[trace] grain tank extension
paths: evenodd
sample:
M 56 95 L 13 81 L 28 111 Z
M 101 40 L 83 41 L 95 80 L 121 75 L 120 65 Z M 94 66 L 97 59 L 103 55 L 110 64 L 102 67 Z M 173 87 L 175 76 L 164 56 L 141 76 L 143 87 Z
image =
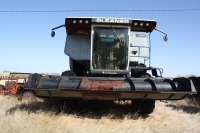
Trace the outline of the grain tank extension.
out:
M 37 74 L 32 74 L 25 88 L 32 91 L 37 97 L 54 98 L 83 99 L 86 100 L 132 100 L 133 110 L 140 110 L 141 113 L 151 113 L 155 106 L 155 100 L 177 100 L 182 99 L 192 94 L 196 94 L 199 84 L 200 77 L 167 79 L 162 77 L 162 68 L 151 67 L 150 60 L 151 56 L 150 33 L 155 30 L 156 30 L 164 34 L 164 40 L 167 40 L 167 34 L 162 31 L 157 29 L 156 26 L 157 22 L 153 20 L 125 19 L 126 18 L 88 18 L 70 17 L 65 19 L 65 24 L 52 29 L 52 36 L 56 35 L 55 34 L 54 30 L 62 27 L 66 27 L 66 40 L 64 52 L 69 58 L 70 70 L 63 72 L 61 76 L 44 76 Z

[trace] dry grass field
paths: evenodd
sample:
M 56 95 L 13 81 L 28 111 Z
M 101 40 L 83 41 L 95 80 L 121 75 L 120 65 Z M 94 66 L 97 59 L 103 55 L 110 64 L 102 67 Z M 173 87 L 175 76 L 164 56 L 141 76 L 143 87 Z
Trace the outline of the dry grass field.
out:
M 85 102 L 81 101 L 77 102 L 63 102 L 56 100 L 52 100 L 40 99 L 35 97 L 30 93 L 26 93 L 21 101 L 18 100 L 19 96 L 8 96 L 0 95 L 0 132 L 5 133 L 44 133 L 42 132 L 51 133 L 124 133 L 184 133 L 200 133 L 200 109 L 198 101 L 189 99 L 178 101 L 156 101 L 156 107 L 153 113 L 147 116 L 140 116 L 136 114 L 131 114 L 130 109 L 131 107 L 130 102 L 93 102 L 89 101 Z

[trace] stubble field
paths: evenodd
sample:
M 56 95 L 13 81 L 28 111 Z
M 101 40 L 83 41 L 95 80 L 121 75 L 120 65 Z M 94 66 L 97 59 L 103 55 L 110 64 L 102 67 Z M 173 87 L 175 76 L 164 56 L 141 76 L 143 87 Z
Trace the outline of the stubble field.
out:
M 5 133 L 40 133 L 44 132 L 53 133 L 123 133 L 162 133 L 166 132 L 169 133 L 200 133 L 200 112 L 199 101 L 194 99 L 186 99 L 179 101 L 156 101 L 156 107 L 153 113 L 147 116 L 140 116 L 137 114 L 132 114 L 130 111 L 131 106 L 129 101 L 114 102 L 93 102 L 89 101 L 83 102 L 84 101 L 72 102 L 65 102 L 57 100 L 50 100 L 37 98 L 33 96 L 29 91 L 23 96 L 22 100 L 19 100 L 20 95 L 14 96 L 10 96 L 0 95 L 0 132 Z

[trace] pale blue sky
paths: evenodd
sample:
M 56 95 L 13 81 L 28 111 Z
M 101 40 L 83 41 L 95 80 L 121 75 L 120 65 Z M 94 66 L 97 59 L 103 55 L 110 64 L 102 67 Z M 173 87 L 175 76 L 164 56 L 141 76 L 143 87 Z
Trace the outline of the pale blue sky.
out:
M 0 71 L 8 70 L 17 72 L 60 73 L 65 70 L 69 69 L 68 57 L 64 53 L 64 47 L 66 36 L 65 29 L 63 28 L 56 31 L 56 37 L 52 38 L 50 36 L 51 28 L 64 24 L 65 17 L 71 16 L 84 17 L 111 17 L 124 18 L 147 19 L 155 20 L 158 22 L 157 27 L 168 33 L 169 42 L 164 42 L 162 38 L 163 35 L 156 31 L 151 34 L 152 54 L 151 64 L 155 67 L 160 67 L 164 69 L 163 76 L 170 76 L 195 74 L 195 75 L 200 76 L 200 41 L 199 43 L 200 35 L 200 10 L 194 11 L 125 11 L 97 12 L 93 11 L 83 12 L 37 12 L 33 13 L 21 12 L 0 12 L 0 54 Z M 22 0 L 5 0 L 0 2 L 0 11 L 44 11 L 67 10 L 82 10 L 86 9 L 95 10 L 116 10 L 120 9 L 125 10 L 165 10 L 196 9 L 200 9 L 200 0 L 150 0 L 121 0 L 123 1 L 115 0 L 72 0 L 74 1 L 61 0 L 57 1 L 53 0 L 36 0 L 32 1 Z

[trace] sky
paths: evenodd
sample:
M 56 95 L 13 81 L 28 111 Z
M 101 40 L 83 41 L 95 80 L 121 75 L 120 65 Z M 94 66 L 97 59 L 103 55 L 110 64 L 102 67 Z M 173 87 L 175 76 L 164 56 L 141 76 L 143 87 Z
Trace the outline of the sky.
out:
M 66 37 L 66 33 L 65 28 L 57 29 L 55 38 L 51 38 L 50 34 L 52 28 L 64 24 L 65 18 L 74 16 L 77 17 L 109 17 L 120 18 L 143 19 L 157 20 L 157 28 L 158 28 L 168 33 L 168 41 L 164 43 L 162 34 L 156 31 L 151 32 L 151 66 L 154 67 L 163 68 L 164 71 L 163 76 L 184 76 L 193 74 L 200 77 L 200 32 L 200 1 L 198 0 L 150 0 L 97 0 L 72 0 L 74 1 L 61 0 L 57 1 L 53 0 L 34 0 L 30 1 L 24 0 L 1 0 L 0 5 L 0 71 L 28 72 L 33 73 L 61 73 L 64 71 L 69 70 L 69 63 L 68 56 L 64 54 L 64 48 Z M 22 11 L 49 11 L 47 12 L 20 12 Z M 67 12 L 49 12 L 52 11 L 60 11 L 63 10 Z M 112 10 L 110 11 L 93 11 L 95 10 Z M 94 10 L 92 11 L 76 11 L 78 10 Z M 128 10 L 126 11 L 111 11 L 113 10 Z M 185 10 L 187 9 L 199 9 L 197 10 Z M 20 11 L 18 12 L 9 12 L 11 11 Z M 145 11 L 138 11 L 140 10 L 147 10 Z

